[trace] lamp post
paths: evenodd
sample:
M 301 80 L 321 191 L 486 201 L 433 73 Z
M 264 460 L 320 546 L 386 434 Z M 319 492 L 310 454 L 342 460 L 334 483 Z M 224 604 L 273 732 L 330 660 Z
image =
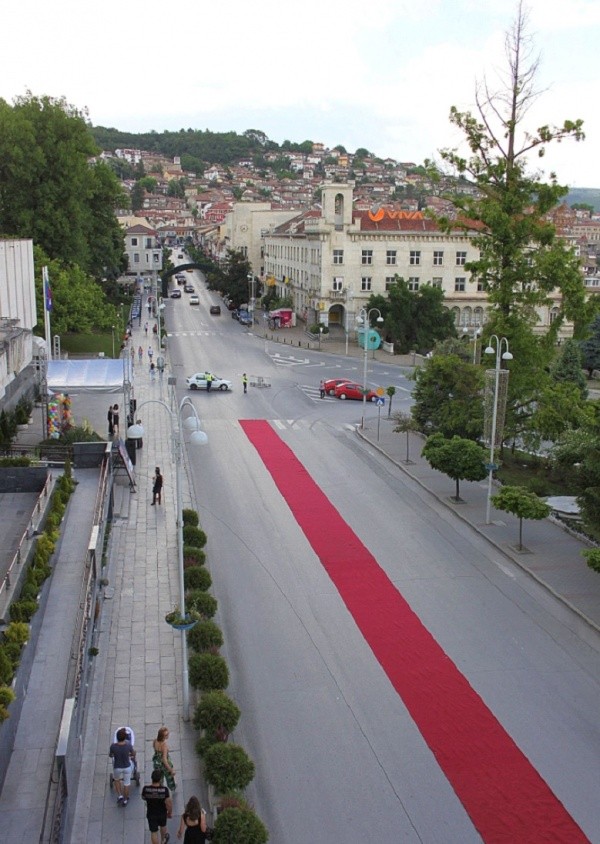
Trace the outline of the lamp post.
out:
M 363 398 L 362 407 L 361 430 L 364 429 L 364 423 L 366 411 L 367 379 L 368 357 L 368 338 L 370 327 L 371 315 L 377 312 L 377 323 L 383 323 L 384 321 L 379 308 L 372 308 L 368 310 L 364 307 L 359 310 L 358 322 L 363 326 L 364 351 L 363 370 Z
M 144 406 L 151 403 L 158 404 L 166 410 L 171 420 L 172 440 L 175 451 L 176 503 L 176 513 L 180 612 L 185 618 L 185 592 L 183 554 L 183 511 L 181 481 L 181 470 L 183 463 L 183 428 L 192 431 L 190 438 L 191 444 L 195 446 L 208 444 L 208 436 L 200 430 L 201 424 L 196 409 L 189 396 L 185 396 L 180 403 L 177 412 L 172 411 L 164 401 L 157 399 L 148 399 L 138 406 L 138 411 Z M 189 676 L 186 632 L 182 629 L 182 673 L 183 695 L 183 721 L 189 721 Z M 134 439 L 142 438 L 144 430 L 141 424 L 134 424 L 127 429 L 127 437 Z M 184 419 L 181 413 L 186 406 L 192 408 L 193 414 Z
M 471 338 L 473 345 L 473 365 L 477 365 L 477 354 L 478 342 L 482 332 L 480 326 L 473 331 Z M 463 329 L 463 335 L 469 335 L 469 329 L 466 325 Z
M 321 342 L 323 331 L 323 326 L 321 325 L 319 325 L 319 351 L 321 351 Z
M 255 279 L 254 275 L 251 271 L 247 276 L 248 282 L 250 287 L 250 291 L 249 312 L 254 324 L 254 317 L 255 295 Z
M 492 422 L 490 442 L 490 450 L 488 478 L 488 487 L 486 513 L 486 524 L 490 524 L 491 502 L 494 465 L 494 457 L 496 441 L 496 435 L 501 364 L 503 360 L 512 360 L 513 356 L 509 350 L 508 340 L 504 337 L 499 338 L 497 335 L 491 335 L 488 346 L 484 350 L 485 354 L 496 354 Z

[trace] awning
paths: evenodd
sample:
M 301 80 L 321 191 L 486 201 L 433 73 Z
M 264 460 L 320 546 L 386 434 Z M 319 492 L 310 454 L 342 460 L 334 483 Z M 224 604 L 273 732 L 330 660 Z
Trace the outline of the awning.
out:
M 120 359 L 93 358 L 95 359 L 65 360 L 49 361 L 47 365 L 47 380 L 48 388 L 53 392 L 59 392 L 72 394 L 89 393 L 117 393 L 123 391 L 124 373 L 124 361 Z

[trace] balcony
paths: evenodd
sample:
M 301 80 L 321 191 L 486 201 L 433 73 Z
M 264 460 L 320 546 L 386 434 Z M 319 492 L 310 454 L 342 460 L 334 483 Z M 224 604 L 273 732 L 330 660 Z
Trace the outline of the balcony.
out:
M 329 298 L 332 300 L 346 300 L 346 291 L 343 289 L 331 289 L 329 292 Z

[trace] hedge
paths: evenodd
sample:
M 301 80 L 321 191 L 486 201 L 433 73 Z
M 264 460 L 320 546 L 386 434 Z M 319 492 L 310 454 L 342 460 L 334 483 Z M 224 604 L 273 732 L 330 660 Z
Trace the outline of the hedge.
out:
M 229 681 L 229 672 L 227 664 L 222 656 L 215 654 L 204 652 L 206 653 L 194 653 L 188 658 L 189 674 L 189 680 L 192 687 L 202 691 L 221 690 L 227 688 Z
M 182 530 L 183 534 L 184 546 L 187 545 L 199 548 L 203 548 L 206 543 L 207 539 L 205 532 L 199 528 L 191 525 L 183 526 Z
M 194 609 L 204 618 L 213 618 L 217 611 L 218 603 L 216 599 L 207 592 L 200 590 L 192 590 L 187 592 L 185 598 L 187 610 Z
M 198 527 L 199 523 L 199 518 L 198 514 L 195 510 L 184 508 L 182 511 L 182 518 L 184 526 L 191 526 Z
M 204 550 L 200 548 L 192 546 L 184 546 L 183 551 L 183 557 L 184 567 L 191 565 L 203 565 L 206 560 L 206 554 Z
M 238 844 L 242 842 L 246 844 L 266 844 L 269 838 L 268 832 L 264 824 L 251 809 L 229 808 L 219 814 L 216 821 L 212 838 L 213 844 Z
M 212 579 L 208 570 L 202 566 L 189 566 L 184 571 L 184 583 L 186 590 L 191 589 L 203 591 L 208 591 L 212 584 Z
M 252 780 L 255 774 L 255 767 L 253 762 L 241 746 L 231 743 L 216 743 L 209 748 L 204 757 L 204 773 L 206 778 L 214 787 L 218 794 L 234 790 L 244 789 Z
M 221 630 L 217 624 L 209 619 L 203 619 L 196 624 L 187 634 L 190 647 L 197 652 L 210 651 L 214 649 L 218 650 L 223 644 L 223 635 Z

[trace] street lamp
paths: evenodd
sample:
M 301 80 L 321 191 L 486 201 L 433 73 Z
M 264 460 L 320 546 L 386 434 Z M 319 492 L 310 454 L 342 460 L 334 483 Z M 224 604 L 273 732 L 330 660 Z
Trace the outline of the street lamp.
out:
M 255 279 L 254 275 L 251 271 L 247 276 L 248 282 L 250 287 L 250 291 L 249 312 L 253 322 L 254 322 L 255 291 Z
M 183 429 L 191 431 L 190 443 L 195 446 L 206 445 L 208 441 L 207 435 L 201 429 L 201 423 L 194 405 L 188 395 L 181 400 L 177 413 L 173 412 L 164 401 L 157 399 L 148 399 L 136 408 L 138 412 L 145 405 L 152 403 L 160 404 L 170 416 L 172 440 L 175 452 L 176 488 L 176 513 L 180 612 L 185 618 L 185 593 L 183 551 L 183 511 L 181 481 L 181 471 L 183 463 Z M 189 721 L 189 676 L 186 632 L 182 629 L 182 672 L 183 694 L 183 721 Z M 127 429 L 127 438 L 138 439 L 144 436 L 144 430 L 142 424 L 134 424 Z M 181 417 L 185 406 L 192 408 L 193 414 L 185 418 Z
M 319 351 L 321 351 L 321 342 L 323 331 L 323 326 L 321 325 L 319 325 Z
M 368 339 L 371 321 L 371 314 L 378 313 L 376 321 L 383 324 L 384 320 L 379 309 L 374 307 L 368 310 L 364 307 L 359 310 L 358 323 L 363 325 L 364 354 L 363 375 L 363 398 L 362 407 L 361 430 L 364 428 L 364 423 L 366 411 L 367 381 L 368 353 Z
M 473 331 L 471 338 L 473 345 L 473 365 L 477 365 L 477 354 L 478 342 L 482 332 L 480 326 Z M 463 328 L 463 335 L 469 335 L 469 329 L 466 325 Z
M 488 487 L 486 513 L 486 524 L 490 524 L 490 520 L 492 489 L 494 465 L 494 456 L 496 441 L 496 433 L 498 412 L 499 392 L 501 365 L 502 360 L 508 361 L 513 359 L 513 355 L 510 353 L 508 341 L 505 337 L 499 338 L 496 334 L 490 337 L 489 345 L 485 348 L 484 354 L 496 354 L 492 422 L 490 442 L 490 453 L 488 471 Z M 502 350 L 504 346 L 504 353 Z

